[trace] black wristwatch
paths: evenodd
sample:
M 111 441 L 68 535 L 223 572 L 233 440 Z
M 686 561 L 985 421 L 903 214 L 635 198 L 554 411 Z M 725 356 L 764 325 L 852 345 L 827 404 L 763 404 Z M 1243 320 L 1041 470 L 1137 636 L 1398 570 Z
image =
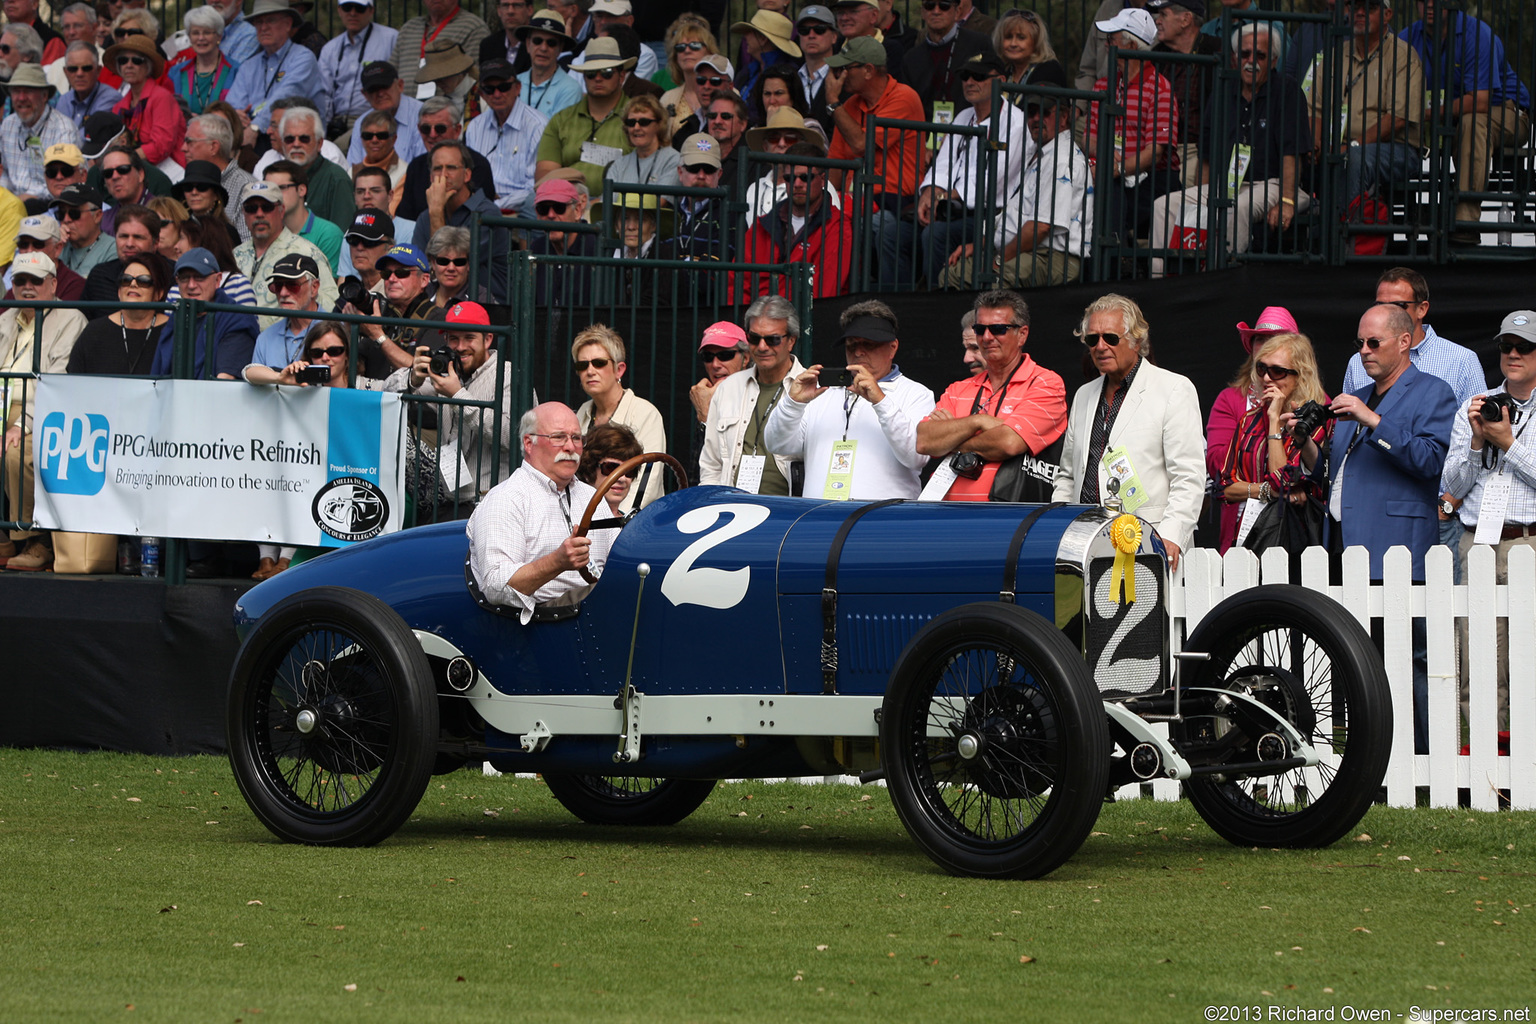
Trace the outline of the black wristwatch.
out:
M 1457 506 L 1453 501 L 1443 498 L 1440 501 L 1440 511 L 1449 518 L 1457 516 Z

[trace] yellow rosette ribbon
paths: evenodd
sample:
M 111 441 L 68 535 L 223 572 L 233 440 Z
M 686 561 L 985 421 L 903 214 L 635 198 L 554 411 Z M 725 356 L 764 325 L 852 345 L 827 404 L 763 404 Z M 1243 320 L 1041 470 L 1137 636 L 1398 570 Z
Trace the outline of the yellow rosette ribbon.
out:
M 1139 549 L 1142 539 L 1142 529 L 1140 521 L 1136 516 L 1127 513 L 1117 516 L 1110 526 L 1109 536 L 1116 551 L 1111 574 L 1110 595 L 1120 603 L 1126 604 L 1135 602 L 1135 554 Z

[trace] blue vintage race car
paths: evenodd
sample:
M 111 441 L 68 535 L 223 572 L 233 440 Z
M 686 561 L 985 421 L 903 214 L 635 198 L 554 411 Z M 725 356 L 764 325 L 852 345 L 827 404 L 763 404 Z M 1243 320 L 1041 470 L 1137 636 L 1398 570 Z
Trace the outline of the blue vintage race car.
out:
M 253 812 L 281 839 L 314 844 L 375 844 L 411 817 L 433 774 L 484 761 L 505 772 L 539 772 L 565 807 L 590 823 L 674 824 L 699 807 L 718 779 L 856 773 L 885 780 L 907 831 L 936 862 L 957 875 L 1035 877 L 1055 869 L 1084 842 L 1111 787 L 1156 778 L 1178 779 L 1209 825 L 1236 844 L 1322 846 L 1350 831 L 1376 796 L 1385 771 L 1392 722 L 1384 670 L 1367 634 L 1334 601 L 1297 587 L 1261 586 L 1224 601 L 1186 639 L 1172 628 L 1166 558 L 1156 532 L 1133 516 L 1089 506 L 830 501 L 767 497 L 714 486 L 681 489 L 624 522 L 601 578 L 578 606 L 545 609 L 529 624 L 478 600 L 466 575 L 467 542 L 462 523 L 428 526 L 385 537 L 295 567 L 247 592 L 235 610 L 243 644 L 232 674 L 228 713 L 230 759 Z

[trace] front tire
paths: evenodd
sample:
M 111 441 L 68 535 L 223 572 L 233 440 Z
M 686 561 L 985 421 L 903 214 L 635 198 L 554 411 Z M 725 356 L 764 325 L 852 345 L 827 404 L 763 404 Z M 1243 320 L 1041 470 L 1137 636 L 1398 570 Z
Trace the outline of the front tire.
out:
M 1289 585 L 1250 588 L 1222 602 L 1200 623 L 1184 649 L 1210 653 L 1210 660 L 1199 664 L 1189 685 L 1229 689 L 1261 700 L 1290 722 L 1321 757 L 1317 765 L 1270 775 L 1225 779 L 1198 777 L 1186 781 L 1185 793 L 1212 829 L 1236 845 L 1303 848 L 1325 846 L 1339 839 L 1360 821 L 1379 791 L 1388 763 L 1393 718 L 1388 685 L 1381 659 L 1365 630 L 1341 605 L 1322 595 Z M 1197 749 L 1225 749 L 1230 762 L 1252 761 L 1255 737 L 1244 737 L 1240 727 L 1221 715 L 1203 715 L 1172 725 L 1170 734 L 1186 755 L 1198 760 Z
M 326 587 L 302 592 L 283 600 L 262 617 L 242 647 L 232 674 L 227 719 L 230 759 L 238 785 L 257 818 L 283 841 L 320 845 L 372 845 L 390 836 L 413 814 L 429 782 L 435 761 L 438 730 L 438 704 L 429 664 L 413 633 L 392 609 L 375 597 L 352 589 Z
M 688 816 L 706 800 L 716 786 L 716 780 L 663 779 L 639 777 L 549 774 L 544 779 L 554 797 L 570 812 L 591 825 L 663 826 L 676 824 Z
M 1098 815 L 1108 784 L 1110 743 L 1105 713 L 1080 654 L 1055 627 L 1038 615 L 1006 603 L 965 605 L 938 617 L 914 637 L 898 660 L 883 706 L 880 736 L 893 805 L 912 838 L 940 867 L 959 876 L 1033 878 L 1049 873 L 1072 856 L 1087 837 Z

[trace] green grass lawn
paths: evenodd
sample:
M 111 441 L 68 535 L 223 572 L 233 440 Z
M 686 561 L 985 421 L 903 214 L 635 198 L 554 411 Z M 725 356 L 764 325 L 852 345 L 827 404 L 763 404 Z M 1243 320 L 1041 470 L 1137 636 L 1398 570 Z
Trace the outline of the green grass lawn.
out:
M 320 849 L 279 845 L 249 814 L 224 760 L 0 750 L 0 1021 L 473 1021 L 1132 1020 L 1202 1021 L 1207 1004 L 1270 1008 L 1525 1007 L 1536 990 L 1536 946 L 1532 940 L 1536 814 L 1373 809 L 1351 839 L 1319 852 L 1237 849 L 1214 836 L 1188 805 L 1133 801 L 1108 806 L 1083 850 L 1049 878 L 1027 882 L 978 881 L 944 876 L 908 841 L 880 787 L 725 785 L 681 827 L 639 830 L 597 828 L 575 822 L 537 781 L 462 772 L 435 780 L 416 817 L 389 841 L 370 849 Z

